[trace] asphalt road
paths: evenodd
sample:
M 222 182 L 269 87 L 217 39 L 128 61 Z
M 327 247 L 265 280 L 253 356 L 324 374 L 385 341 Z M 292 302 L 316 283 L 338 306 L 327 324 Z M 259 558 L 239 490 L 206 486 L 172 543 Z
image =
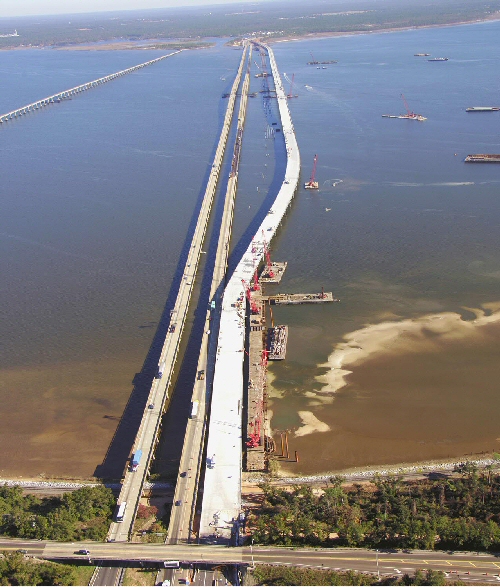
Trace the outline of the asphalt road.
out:
M 204 372 L 206 376 L 201 380 L 198 375 L 193 388 L 192 401 L 198 401 L 198 417 L 188 419 L 186 430 L 168 532 L 168 543 L 174 544 L 181 540 L 188 541 L 191 537 L 191 528 L 197 495 L 199 475 L 202 466 L 203 446 L 206 429 L 206 401 L 207 381 L 213 369 L 216 349 L 215 342 L 210 334 L 214 327 L 212 320 L 217 322 L 220 309 L 220 286 L 224 279 L 227 265 L 228 247 L 230 240 L 233 212 L 234 199 L 236 192 L 236 178 L 229 178 L 222 218 L 209 298 L 216 301 L 216 310 L 207 309 L 205 327 L 201 343 L 197 369 L 197 374 Z M 238 71 L 231 93 L 235 98 L 243 73 L 248 50 L 244 50 Z M 238 121 L 243 120 L 245 111 L 241 104 L 246 104 L 249 81 L 247 73 L 244 84 L 245 98 L 241 100 Z M 225 126 L 228 130 L 231 125 L 234 107 L 234 99 L 232 99 L 226 113 Z M 219 148 L 214 164 L 220 167 L 225 149 Z M 224 131 L 221 136 L 221 140 L 228 133 Z
M 78 560 L 101 566 L 108 565 L 113 566 L 125 561 L 129 562 L 148 562 L 152 565 L 162 566 L 164 560 L 176 560 L 188 564 L 272 564 L 343 570 L 350 569 L 384 575 L 412 574 L 417 569 L 432 569 L 444 571 L 451 578 L 457 577 L 467 581 L 475 581 L 479 584 L 500 582 L 500 555 L 467 552 L 401 551 L 378 551 L 363 549 L 315 549 L 271 547 L 250 547 L 230 548 L 222 546 L 145 544 L 133 543 L 63 543 L 34 541 L 2 540 L 0 544 L 0 550 L 11 550 L 26 549 L 29 556 L 55 560 Z M 90 557 L 74 554 L 81 549 L 89 549 Z

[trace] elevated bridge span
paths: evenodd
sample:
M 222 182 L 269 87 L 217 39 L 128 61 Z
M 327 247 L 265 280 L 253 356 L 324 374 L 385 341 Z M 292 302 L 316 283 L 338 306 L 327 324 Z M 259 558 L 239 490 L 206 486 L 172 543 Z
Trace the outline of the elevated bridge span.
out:
M 267 51 L 273 75 L 286 150 L 287 162 L 283 183 L 270 210 L 256 232 L 255 238 L 249 245 L 228 282 L 223 297 L 212 394 L 211 410 L 207 446 L 207 465 L 205 475 L 200 531 L 200 539 L 217 538 L 230 539 L 232 530 L 241 510 L 242 433 L 243 373 L 245 334 L 244 316 L 239 314 L 239 306 L 245 303 L 245 289 L 242 282 L 249 283 L 255 271 L 265 254 L 262 234 L 268 244 L 275 234 L 294 196 L 299 181 L 300 165 L 300 156 L 286 96 L 272 50 L 268 46 L 260 45 Z
M 183 50 L 179 50 L 174 52 L 117 72 L 63 91 L 21 107 L 4 114 L 0 115 L 0 123 L 4 123 L 17 118 L 28 113 L 42 108 L 51 104 L 58 103 L 75 95 L 90 89 L 148 66 L 181 52 Z
M 187 316 L 203 245 L 208 225 L 224 154 L 233 116 L 237 93 L 243 75 L 245 60 L 249 49 L 245 46 L 236 78 L 232 87 L 220 136 L 210 174 L 202 201 L 174 307 L 171 312 L 171 320 L 165 338 L 159 361 L 159 374 L 153 381 L 141 423 L 134 444 L 134 453 L 141 449 L 143 458 L 136 472 L 128 470 L 125 475 L 118 500 L 119 504 L 127 503 L 123 521 L 112 523 L 108 534 L 108 540 L 119 541 L 127 541 L 131 535 L 137 510 L 157 442 L 164 408 L 173 379 L 175 365 Z

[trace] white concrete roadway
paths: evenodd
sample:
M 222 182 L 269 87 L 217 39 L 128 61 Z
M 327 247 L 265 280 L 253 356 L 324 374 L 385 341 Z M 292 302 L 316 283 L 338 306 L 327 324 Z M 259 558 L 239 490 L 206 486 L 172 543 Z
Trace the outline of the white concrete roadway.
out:
M 300 165 L 300 156 L 286 97 L 272 50 L 267 46 L 276 92 L 287 156 L 287 162 L 284 180 L 271 209 L 258 229 L 254 240 L 248 247 L 227 285 L 223 299 L 212 398 L 207 448 L 207 457 L 215 457 L 215 466 L 206 468 L 200 532 L 200 538 L 207 538 L 216 535 L 228 539 L 231 535 L 231 527 L 241 511 L 242 425 L 241 408 L 243 404 L 243 368 L 245 331 L 244 322 L 238 313 L 237 300 L 245 300 L 245 289 L 242 284 L 242 280 L 248 283 L 264 254 L 263 233 L 267 244 L 271 241 L 293 197 L 299 181 Z
M 119 498 L 118 503 L 126 502 L 127 506 L 123 522 L 119 523 L 113 522 L 108 533 L 108 540 L 127 541 L 132 531 L 136 512 L 149 469 L 158 435 L 164 405 L 167 399 L 175 364 L 193 290 L 201 252 L 213 202 L 225 148 L 232 120 L 237 91 L 241 80 L 247 49 L 245 49 L 228 101 L 227 109 L 211 172 L 202 203 L 175 304 L 171 316 L 170 326 L 164 342 L 159 363 L 163 372 L 162 378 L 153 381 L 143 418 L 134 445 L 134 452 L 142 448 L 143 456 L 137 472 L 126 472 Z M 151 410 L 148 405 L 154 406 Z

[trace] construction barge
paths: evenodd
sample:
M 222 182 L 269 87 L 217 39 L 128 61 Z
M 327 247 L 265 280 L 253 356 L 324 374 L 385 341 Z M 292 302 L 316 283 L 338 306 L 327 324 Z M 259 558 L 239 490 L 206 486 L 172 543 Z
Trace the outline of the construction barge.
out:
M 269 304 L 276 305 L 293 305 L 309 303 L 340 302 L 340 300 L 333 297 L 333 292 L 319 292 L 321 293 L 304 294 L 306 293 L 290 294 L 280 294 L 265 296 L 262 297 L 262 299 L 269 302 Z
M 465 158 L 465 162 L 474 163 L 500 163 L 500 154 L 470 154 Z
M 259 281 L 265 283 L 280 283 L 287 265 L 287 262 L 273 262 L 266 264 L 259 277 Z
M 280 325 L 268 329 L 267 352 L 267 356 L 268 360 L 284 360 L 286 355 L 288 332 L 288 325 Z
M 466 108 L 466 112 L 483 112 L 500 111 L 500 107 L 488 107 L 482 106 L 484 107 L 470 107 Z

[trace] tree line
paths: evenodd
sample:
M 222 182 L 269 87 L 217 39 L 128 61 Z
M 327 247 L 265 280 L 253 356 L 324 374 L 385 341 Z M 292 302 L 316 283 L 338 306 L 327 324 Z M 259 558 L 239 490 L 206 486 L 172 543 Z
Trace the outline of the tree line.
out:
M 0 488 L 0 534 L 18 538 L 65 541 L 92 540 L 103 541 L 106 536 L 115 506 L 116 501 L 111 490 L 103 486 L 85 487 L 72 492 L 65 493 L 60 497 L 39 498 L 33 495 L 24 495 L 22 490 L 19 486 L 11 487 L 3 484 Z
M 350 570 L 346 571 L 322 570 L 310 568 L 288 567 L 265 565 L 258 565 L 252 572 L 252 584 L 261 585 L 299 585 L 304 586 L 308 585 L 319 586 L 325 585 L 354 586 L 380 585 L 397 586 L 427 585 L 431 586 L 454 585 L 463 585 L 462 581 L 452 581 L 446 580 L 444 573 L 430 569 L 426 570 L 417 570 L 413 575 L 405 574 L 399 577 L 393 576 L 385 576 L 379 579 L 376 575 L 369 573 L 363 573 Z
M 254 543 L 265 544 L 383 548 L 420 549 L 500 550 L 500 476 L 488 468 L 479 472 L 474 464 L 466 463 L 456 469 L 460 476 L 414 481 L 404 481 L 398 476 L 387 478 L 375 477 L 369 485 L 355 484 L 349 487 L 343 487 L 344 478 L 334 476 L 321 492 L 315 492 L 309 485 L 298 485 L 289 490 L 262 484 L 264 498 L 261 506 L 251 514 L 249 520 Z

